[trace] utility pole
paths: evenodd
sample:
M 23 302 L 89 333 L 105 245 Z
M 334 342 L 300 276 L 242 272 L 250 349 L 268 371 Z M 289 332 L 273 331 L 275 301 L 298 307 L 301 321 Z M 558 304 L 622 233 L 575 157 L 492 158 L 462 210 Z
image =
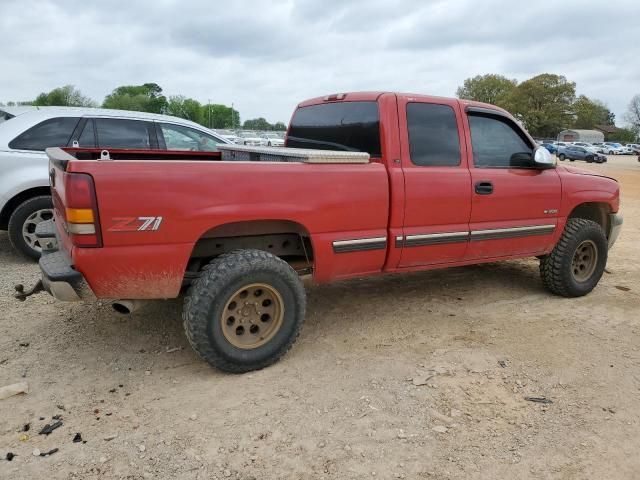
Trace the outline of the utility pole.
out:
M 233 131 L 235 125 L 234 110 L 234 104 L 232 101 L 231 110 L 231 127 Z
M 211 111 L 211 99 L 208 99 L 208 118 L 209 116 L 208 123 L 208 128 L 212 129 Z

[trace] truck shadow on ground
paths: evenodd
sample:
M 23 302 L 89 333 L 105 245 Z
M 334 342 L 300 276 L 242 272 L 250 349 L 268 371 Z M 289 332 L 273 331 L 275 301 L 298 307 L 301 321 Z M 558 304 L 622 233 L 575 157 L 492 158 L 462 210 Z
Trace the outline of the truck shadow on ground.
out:
M 538 273 L 537 260 L 521 260 L 394 275 L 383 275 L 317 286 L 307 285 L 307 317 L 298 342 L 305 348 L 294 348 L 289 354 L 300 359 L 313 354 L 318 339 L 329 345 L 337 345 L 344 341 L 344 334 L 388 337 L 400 320 L 407 329 L 439 330 L 455 316 L 457 322 L 472 322 L 474 312 L 486 305 L 502 301 L 516 305 L 524 299 L 550 295 L 543 289 Z M 167 369 L 184 368 L 210 376 L 212 371 L 190 348 L 183 331 L 181 315 L 183 298 L 164 301 L 151 301 L 132 314 L 123 316 L 115 312 L 109 302 L 83 303 L 66 303 L 53 301 L 44 293 L 23 302 L 10 302 L 11 308 L 19 315 L 35 307 L 40 317 L 37 328 L 52 328 L 58 334 L 41 340 L 50 348 L 60 350 L 79 363 L 98 361 L 113 368 L 132 369 L 160 368 Z M 6 272 L 2 290 L 9 294 L 13 284 L 36 281 L 38 273 L 37 263 L 22 258 L 13 252 L 5 235 L 0 236 L 0 259 Z
M 533 299 L 546 294 L 537 275 L 537 264 L 521 261 L 516 263 L 504 263 L 398 275 L 389 275 L 307 288 L 308 296 L 307 318 L 297 345 L 288 355 L 304 361 L 307 355 L 313 356 L 315 350 L 324 348 L 315 341 L 321 338 L 324 344 L 335 346 L 344 342 L 345 332 L 361 335 L 389 337 L 400 319 L 406 329 L 439 332 L 457 316 L 456 322 L 473 322 L 473 311 L 483 306 L 498 301 L 516 303 L 528 296 Z M 103 360 L 143 368 L 150 360 L 146 353 L 154 354 L 151 361 L 155 367 L 169 370 L 179 368 L 210 377 L 213 371 L 191 350 L 183 331 L 181 316 L 182 298 L 163 301 L 151 301 L 132 314 L 125 316 L 116 313 L 108 303 L 63 305 L 69 327 L 59 348 L 66 348 L 70 342 Z M 90 333 L 82 333 L 87 329 L 92 329 Z

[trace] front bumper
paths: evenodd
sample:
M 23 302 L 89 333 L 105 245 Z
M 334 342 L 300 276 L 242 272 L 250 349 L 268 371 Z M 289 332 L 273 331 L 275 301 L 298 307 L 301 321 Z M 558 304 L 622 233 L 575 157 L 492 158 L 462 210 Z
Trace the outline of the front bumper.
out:
M 609 224 L 608 247 L 609 249 L 613 246 L 616 241 L 618 237 L 623 224 L 623 216 L 617 212 L 613 214 L 609 214 Z
M 36 236 L 41 240 L 40 244 L 44 246 L 41 257 L 39 261 L 44 289 L 57 299 L 63 301 L 95 300 L 95 296 L 81 273 L 74 269 L 72 260 L 64 250 L 58 248 L 59 243 L 57 239 L 55 225 L 53 220 L 39 223 L 36 230 Z

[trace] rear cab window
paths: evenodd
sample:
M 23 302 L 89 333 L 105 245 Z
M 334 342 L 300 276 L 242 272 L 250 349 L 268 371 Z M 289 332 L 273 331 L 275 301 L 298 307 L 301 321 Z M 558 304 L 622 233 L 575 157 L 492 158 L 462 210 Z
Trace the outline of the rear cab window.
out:
M 452 107 L 448 105 L 425 103 L 408 103 L 406 108 L 411 162 L 418 166 L 460 166 L 461 158 L 459 135 L 455 113 Z
M 292 119 L 287 137 L 287 146 L 296 148 L 319 149 L 369 153 L 371 157 L 379 158 L 381 154 L 380 127 L 378 104 L 374 101 L 345 101 L 306 106 L 297 109 Z
M 9 142 L 9 148 L 17 150 L 24 150 L 43 151 L 49 147 L 62 147 L 67 145 L 74 130 L 80 119 L 79 117 L 59 117 L 45 120 L 30 128 Z

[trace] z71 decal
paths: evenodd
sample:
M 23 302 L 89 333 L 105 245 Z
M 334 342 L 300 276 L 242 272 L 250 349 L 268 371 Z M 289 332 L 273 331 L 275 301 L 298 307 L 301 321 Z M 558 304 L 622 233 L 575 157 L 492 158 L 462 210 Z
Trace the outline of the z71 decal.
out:
M 151 231 L 158 231 L 164 217 L 160 216 L 151 216 L 149 217 L 116 217 L 111 220 L 115 223 L 106 231 L 115 232 Z

